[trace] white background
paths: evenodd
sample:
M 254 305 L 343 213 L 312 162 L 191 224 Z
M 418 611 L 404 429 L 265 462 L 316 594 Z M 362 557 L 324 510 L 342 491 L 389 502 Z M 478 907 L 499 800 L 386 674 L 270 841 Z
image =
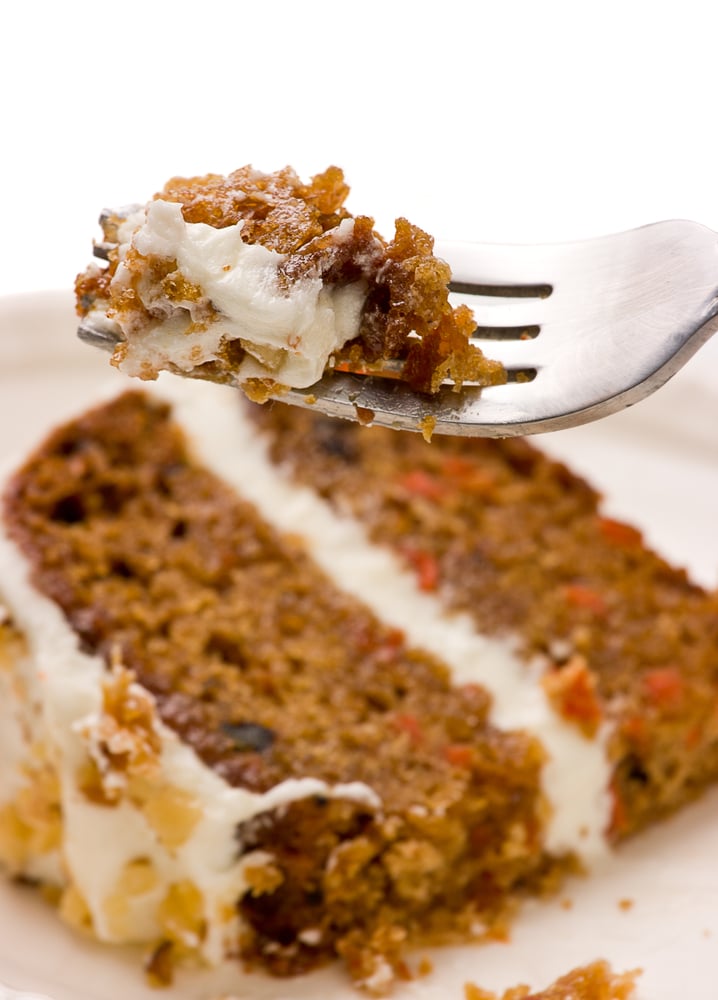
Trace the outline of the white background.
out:
M 343 167 L 352 190 L 348 208 L 374 217 L 386 235 L 400 214 L 442 238 L 506 241 L 538 241 L 593 236 L 670 217 L 691 218 L 718 229 L 716 18 L 713 0 L 606 0 L 602 3 L 517 0 L 439 0 L 363 0 L 351 4 L 321 0 L 248 0 L 40 2 L 15 0 L 0 13 L 0 294 L 69 286 L 88 260 L 100 208 L 149 198 L 171 175 L 229 171 L 248 162 L 265 171 L 290 164 L 307 177 L 333 163 Z

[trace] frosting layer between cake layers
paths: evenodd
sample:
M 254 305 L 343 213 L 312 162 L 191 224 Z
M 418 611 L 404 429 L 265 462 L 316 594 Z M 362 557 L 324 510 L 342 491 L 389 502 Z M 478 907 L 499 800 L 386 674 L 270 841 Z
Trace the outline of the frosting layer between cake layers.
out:
M 318 796 L 351 802 L 376 813 L 392 810 L 375 789 L 360 781 L 331 783 L 311 775 L 290 778 L 260 793 L 228 783 L 159 718 L 153 698 L 116 660 L 109 670 L 104 657 L 85 651 L 60 608 L 33 585 L 31 564 L 4 531 L 0 539 L 0 592 L 7 611 L 4 632 L 5 663 L 0 662 L 0 679 L 4 685 L 0 725 L 6 752 L 0 774 L 0 845 L 15 833 L 15 853 L 6 849 L 4 858 L 19 872 L 65 887 L 64 909 L 68 918 L 91 926 L 99 938 L 110 941 L 153 941 L 171 932 L 187 950 L 199 950 L 213 962 L 235 949 L 239 924 L 236 903 L 251 884 L 250 870 L 271 859 L 261 850 L 238 856 L 237 829 L 257 817 Z M 169 402 L 196 460 L 257 507 L 263 518 L 278 531 L 300 537 L 312 559 L 338 588 L 361 601 L 378 619 L 445 664 L 455 685 L 479 685 L 492 694 L 491 724 L 505 730 L 527 730 L 538 737 L 547 754 L 542 773 L 543 794 L 549 806 L 543 847 L 552 854 L 574 852 L 589 863 L 603 854 L 610 807 L 606 725 L 590 740 L 555 711 L 541 684 L 542 665 L 525 663 L 512 642 L 483 637 L 465 614 L 449 614 L 436 596 L 420 592 L 415 579 L 389 550 L 370 542 L 360 523 L 338 514 L 312 490 L 298 486 L 271 459 L 265 442 L 231 390 L 163 377 L 151 395 Z M 33 810 L 46 816 L 45 839 L 19 849 L 24 823 Z M 18 813 L 18 796 L 36 800 Z

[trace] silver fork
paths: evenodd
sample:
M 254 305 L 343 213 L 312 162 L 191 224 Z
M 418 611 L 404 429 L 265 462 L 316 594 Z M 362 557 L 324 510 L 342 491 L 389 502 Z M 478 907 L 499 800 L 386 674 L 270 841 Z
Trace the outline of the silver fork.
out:
M 558 430 L 601 418 L 640 401 L 664 384 L 718 330 L 718 233 L 688 221 L 668 221 L 592 240 L 542 245 L 514 245 L 458 243 L 437 245 L 436 253 L 451 264 L 455 297 L 471 305 L 477 324 L 474 341 L 488 357 L 501 361 L 507 370 L 507 384 L 480 389 L 469 385 L 456 392 L 447 383 L 434 397 L 416 394 L 398 380 L 375 376 L 332 372 L 307 389 L 294 389 L 281 395 L 282 400 L 331 415 L 407 430 L 469 436 L 503 437 Z M 78 331 L 81 340 L 112 350 L 118 340 L 111 330 L 83 323 Z M 107 252 L 100 244 L 98 256 Z

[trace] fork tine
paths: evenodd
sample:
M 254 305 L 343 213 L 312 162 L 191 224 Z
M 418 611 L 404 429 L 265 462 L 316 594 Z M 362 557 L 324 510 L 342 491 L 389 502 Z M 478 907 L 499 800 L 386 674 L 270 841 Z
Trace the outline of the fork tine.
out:
M 524 328 L 541 325 L 552 308 L 553 286 L 545 280 L 552 271 L 550 256 L 558 257 L 565 252 L 559 244 L 549 248 L 549 259 L 545 247 L 483 244 L 446 243 L 437 248 L 437 253 L 448 261 L 452 270 L 452 301 L 468 305 L 472 310 L 478 327 L 503 328 L 515 328 L 517 337 Z
M 107 261 L 110 259 L 110 254 L 117 246 L 117 244 L 106 242 L 93 242 L 93 254 L 96 258 Z
M 499 362 L 509 371 L 520 369 L 532 369 L 540 367 L 550 356 L 550 351 L 544 345 L 541 334 L 533 340 L 499 340 L 495 339 L 483 340 L 479 337 L 472 338 L 472 343 L 476 344 L 491 359 Z
M 337 371 L 306 389 L 286 392 L 280 399 L 334 416 L 408 430 L 471 436 L 505 437 L 573 426 L 613 413 L 644 398 L 665 382 L 718 328 L 718 239 L 715 233 L 694 223 L 675 221 L 577 243 L 545 245 L 446 244 L 436 252 L 449 261 L 454 273 L 452 292 L 472 307 L 478 324 L 473 341 L 508 370 L 508 384 L 482 389 L 465 385 L 459 394 L 444 384 L 435 396 L 415 394 L 406 383 L 386 377 Z M 80 326 L 80 338 L 110 350 L 117 341 L 117 330 L 92 313 Z M 200 369 L 180 374 L 228 383 L 233 379 Z
M 477 327 L 507 327 L 519 330 L 544 323 L 552 308 L 552 299 L 538 299 L 534 298 L 518 299 L 481 297 L 473 299 L 467 296 L 461 297 L 473 312 Z
M 436 254 L 448 262 L 452 271 L 452 285 L 456 287 L 466 283 L 471 286 L 484 285 L 505 289 L 510 293 L 512 287 L 528 287 L 539 293 L 537 297 L 545 297 L 547 291 L 552 285 L 551 278 L 556 272 L 554 265 L 565 257 L 569 244 L 493 244 L 450 242 L 444 242 L 436 245 Z

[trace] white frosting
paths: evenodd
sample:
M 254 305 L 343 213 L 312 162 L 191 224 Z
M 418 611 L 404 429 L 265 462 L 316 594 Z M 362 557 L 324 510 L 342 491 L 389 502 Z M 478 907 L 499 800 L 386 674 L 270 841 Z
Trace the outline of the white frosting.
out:
M 27 563 L 6 535 L 0 534 L 0 587 L 16 623 L 28 638 L 31 655 L 16 665 L 28 697 L 24 705 L 15 700 L 9 711 L 27 714 L 33 704 L 40 705 L 42 734 L 58 770 L 64 823 L 63 862 L 89 908 L 98 938 L 109 941 L 142 941 L 156 939 L 160 932 L 156 916 L 157 907 L 171 884 L 189 879 L 202 891 L 209 934 L 201 949 L 209 961 L 219 962 L 236 938 L 236 923 L 226 917 L 245 888 L 244 867 L 258 859 L 250 855 L 237 859 L 236 826 L 262 813 L 315 794 L 357 801 L 374 810 L 382 807 L 376 792 L 359 782 L 331 786 L 315 778 L 289 779 L 262 794 L 228 786 L 166 727 L 160 724 L 162 776 L 171 787 L 186 791 L 199 805 L 201 816 L 186 842 L 171 850 L 163 846 L 141 812 L 125 799 L 113 808 L 92 803 L 77 787 L 77 772 L 87 756 L 88 746 L 81 733 L 100 715 L 102 701 L 102 679 L 108 675 L 102 660 L 79 650 L 77 637 L 56 605 L 38 593 L 29 580 Z M 160 879 L 151 891 L 133 898 L 127 934 L 120 933 L 110 923 L 103 903 L 111 896 L 127 862 L 140 858 L 149 860 Z
M 606 752 L 608 729 L 604 726 L 595 739 L 588 739 L 553 710 L 540 682 L 541 665 L 529 666 L 516 655 L 513 643 L 480 635 L 468 614 L 449 614 L 437 597 L 417 589 L 416 580 L 391 551 L 371 543 L 362 527 L 354 520 L 340 515 L 313 491 L 297 485 L 268 457 L 266 445 L 253 422 L 244 417 L 234 392 L 206 384 L 188 386 L 176 379 L 165 379 L 157 389 L 174 405 L 176 418 L 183 424 L 201 461 L 257 505 L 263 517 L 281 531 L 300 533 L 314 559 L 339 587 L 361 599 L 383 621 L 404 631 L 409 642 L 436 654 L 449 665 L 456 684 L 471 682 L 483 685 L 493 696 L 492 722 L 503 728 L 525 728 L 538 735 L 549 755 L 544 771 L 544 789 L 553 809 L 547 835 L 547 846 L 552 851 L 576 850 L 587 862 L 600 856 L 607 850 L 605 836 L 610 814 L 609 780 L 611 771 Z
M 362 281 L 343 286 L 325 286 L 321 277 L 305 277 L 283 289 L 278 282 L 278 269 L 285 256 L 260 245 L 245 243 L 242 237 L 243 222 L 220 229 L 201 223 L 185 223 L 180 204 L 158 200 L 148 204 L 145 214 L 133 215 L 120 231 L 120 239 L 127 239 L 132 228 L 131 242 L 140 253 L 176 260 L 183 278 L 203 291 L 201 300 L 170 301 L 155 283 L 140 280 L 139 296 L 156 318 L 149 327 L 136 328 L 121 317 L 117 320 L 127 339 L 127 352 L 120 366 L 126 374 L 141 376 L 148 366 L 152 371 L 166 368 L 168 362 L 185 373 L 217 357 L 223 342 L 240 340 L 248 354 L 238 367 L 238 382 L 250 378 L 271 378 L 282 384 L 298 388 L 310 386 L 321 377 L 331 356 L 358 333 L 361 310 L 366 296 L 366 284 Z M 120 246 L 120 262 L 112 287 L 122 289 L 130 279 L 124 261 L 127 245 Z M 352 236 L 354 222 L 347 218 L 332 233 L 337 243 Z

